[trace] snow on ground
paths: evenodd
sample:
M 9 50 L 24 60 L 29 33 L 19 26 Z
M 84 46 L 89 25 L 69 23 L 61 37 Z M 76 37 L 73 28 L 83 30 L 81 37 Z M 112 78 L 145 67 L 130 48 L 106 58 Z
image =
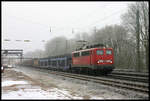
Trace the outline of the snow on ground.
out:
M 40 87 L 36 89 L 33 89 L 29 88 L 31 89 L 26 88 L 24 89 L 20 89 L 16 91 L 2 92 L 2 99 L 84 99 L 81 97 L 75 97 L 69 94 L 69 92 L 64 90 L 61 90 L 57 88 L 50 89 L 46 91 L 42 90 Z M 27 84 L 27 82 L 25 81 L 6 81 L 2 82 L 2 87 L 10 86 L 16 84 Z
M 104 100 L 104 98 L 100 97 L 92 96 L 94 97 L 89 98 L 92 99 L 97 99 L 102 100 L 100 99 Z
M 26 79 L 21 79 L 22 80 L 18 79 L 21 77 L 21 78 L 24 76 L 20 74 L 15 73 L 17 72 L 11 71 L 7 72 L 7 71 L 6 69 L 4 75 L 3 73 L 2 82 L 2 99 L 83 99 L 83 97 L 78 96 L 74 96 L 70 94 L 70 92 L 65 89 L 55 88 L 48 88 L 44 90 L 41 86 L 35 85 L 34 85 Z M 13 75 L 16 74 L 18 75 Z
M 42 90 L 40 86 L 37 89 L 37 86 L 35 90 L 35 88 L 31 89 L 33 88 L 29 88 L 26 86 L 22 86 L 23 88 L 24 89 L 20 89 L 16 91 L 10 91 L 9 89 L 9 92 L 7 91 L 4 92 L 2 89 L 2 99 L 83 99 L 82 97 L 74 96 L 70 95 L 69 92 L 64 89 L 62 90 L 57 88 L 49 89 L 45 91 L 46 90 Z M 16 88 L 22 88 L 19 86 L 20 87 L 16 86 L 16 84 L 18 85 L 23 85 L 30 84 L 26 81 L 18 81 L 6 80 L 2 82 L 2 87 L 9 87 L 15 85 Z
M 49 90 L 51 91 L 46 91 L 39 89 L 23 89 L 25 90 L 20 89 L 19 91 L 14 91 L 4 94 L 2 94 L 2 99 L 73 99 L 73 97 L 69 95 L 67 96 L 65 95 L 63 89 L 60 94 L 60 90 L 55 89 Z
M 56 76 L 49 73 L 42 72 L 37 70 L 33 68 L 26 68 L 23 67 L 19 68 L 14 68 L 7 70 L 6 69 L 4 73 L 2 76 L 2 99 L 101 99 L 124 99 L 129 98 L 123 94 L 118 93 L 114 92 L 114 89 L 109 89 L 109 88 L 102 85 L 95 84 L 91 82 L 85 82 L 78 80 Z
M 14 81 L 8 80 L 10 81 L 6 81 L 2 82 L 2 87 L 5 86 L 10 86 L 16 84 L 28 84 L 28 82 L 24 81 Z

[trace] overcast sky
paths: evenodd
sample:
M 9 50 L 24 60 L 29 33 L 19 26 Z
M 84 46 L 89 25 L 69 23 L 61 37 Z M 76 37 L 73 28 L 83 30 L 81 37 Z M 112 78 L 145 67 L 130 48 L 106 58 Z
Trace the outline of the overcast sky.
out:
M 22 49 L 25 51 L 23 52 L 32 51 L 39 49 L 44 50 L 44 44 L 46 43 L 41 41 L 44 40 L 49 40 L 57 36 L 66 36 L 68 39 L 73 38 L 76 33 L 84 32 L 88 32 L 92 31 L 94 27 L 101 28 L 107 25 L 116 24 L 120 24 L 121 20 L 120 15 L 126 12 L 127 8 L 127 4 L 131 3 L 133 2 L 2 2 L 2 45 L 2 49 Z M 31 40 L 31 42 L 18 42 L 14 40 Z M 5 39 L 9 39 L 12 41 L 3 41 Z M 72 29 L 74 29 L 74 33 L 72 33 Z M 51 28 L 51 33 L 50 30 L 50 26 Z

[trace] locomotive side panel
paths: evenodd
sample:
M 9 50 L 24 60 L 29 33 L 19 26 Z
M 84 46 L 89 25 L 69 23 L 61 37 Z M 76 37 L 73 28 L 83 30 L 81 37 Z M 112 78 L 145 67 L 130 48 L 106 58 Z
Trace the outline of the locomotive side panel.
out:
M 91 60 L 92 62 L 91 57 L 91 52 L 93 52 L 89 50 L 87 51 L 83 51 L 75 53 L 72 54 L 72 65 L 79 65 L 77 66 L 81 65 L 79 66 L 91 65 Z
M 92 50 L 91 53 L 91 65 L 95 65 L 96 63 L 96 55 L 95 57 L 96 53 L 95 51 L 97 50 Z

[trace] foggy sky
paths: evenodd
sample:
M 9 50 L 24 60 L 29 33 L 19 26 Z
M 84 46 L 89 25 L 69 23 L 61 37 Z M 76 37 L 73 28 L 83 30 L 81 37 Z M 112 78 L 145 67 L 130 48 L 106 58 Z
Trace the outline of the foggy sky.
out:
M 42 40 L 46 40 L 47 41 L 57 36 L 65 36 L 69 39 L 74 37 L 76 33 L 85 32 L 91 32 L 96 25 L 97 28 L 101 28 L 105 26 L 105 25 L 118 24 L 121 22 L 120 15 L 126 12 L 127 8 L 127 4 L 131 3 L 133 2 L 2 2 L 2 34 L 2 49 L 22 49 L 25 51 L 23 52 L 32 51 L 39 49 L 44 50 L 44 44 L 47 42 L 42 42 Z M 23 42 L 23 40 L 31 40 L 31 42 Z M 9 39 L 12 41 L 3 41 L 5 39 Z M 18 42 L 14 40 L 22 40 L 22 42 Z M 72 28 L 74 31 L 74 33 L 72 33 Z M 51 28 L 51 33 L 50 30 L 50 26 Z

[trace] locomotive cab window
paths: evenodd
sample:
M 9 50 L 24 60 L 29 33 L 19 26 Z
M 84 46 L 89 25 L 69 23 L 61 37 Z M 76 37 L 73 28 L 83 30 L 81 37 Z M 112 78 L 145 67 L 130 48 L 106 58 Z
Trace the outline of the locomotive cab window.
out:
M 98 50 L 96 51 L 97 55 L 103 55 L 104 51 L 102 50 Z
M 78 53 L 74 53 L 74 57 L 79 57 L 79 51 Z
M 113 54 L 112 53 L 112 51 L 110 50 L 106 50 L 106 54 L 109 55 Z

